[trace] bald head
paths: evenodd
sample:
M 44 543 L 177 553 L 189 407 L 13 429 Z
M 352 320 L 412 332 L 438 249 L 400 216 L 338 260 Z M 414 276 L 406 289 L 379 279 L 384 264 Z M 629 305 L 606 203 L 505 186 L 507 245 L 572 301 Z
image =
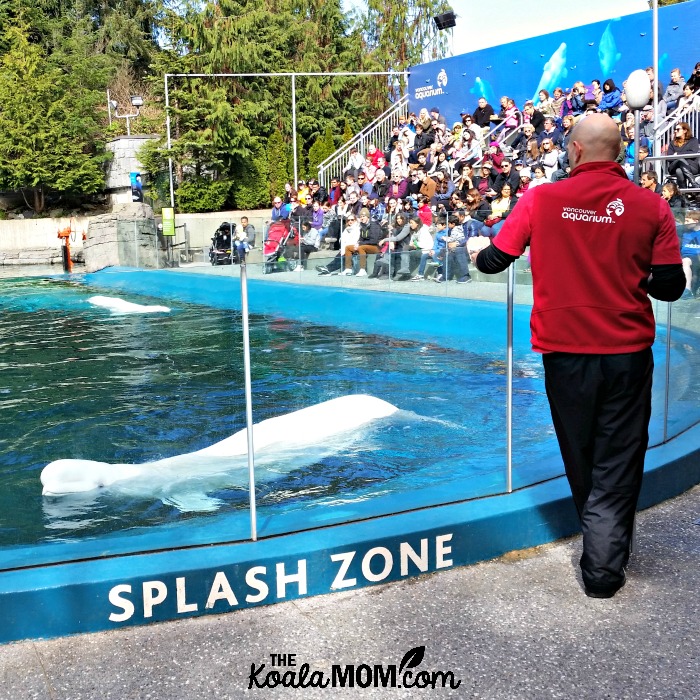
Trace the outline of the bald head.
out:
M 581 120 L 572 130 L 567 149 L 571 166 L 575 167 L 584 163 L 598 161 L 614 161 L 619 154 L 621 141 L 620 132 L 615 122 L 607 114 L 597 113 L 588 116 Z

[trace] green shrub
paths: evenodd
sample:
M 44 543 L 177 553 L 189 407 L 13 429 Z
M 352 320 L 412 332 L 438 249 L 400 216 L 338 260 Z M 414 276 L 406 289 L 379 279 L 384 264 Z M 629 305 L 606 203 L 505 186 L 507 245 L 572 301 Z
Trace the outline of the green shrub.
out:
M 213 180 L 202 177 L 198 177 L 187 180 L 180 184 L 176 191 L 176 203 L 178 211 L 182 213 L 200 213 L 214 211 L 221 211 L 224 207 L 231 191 L 233 182 L 227 179 Z

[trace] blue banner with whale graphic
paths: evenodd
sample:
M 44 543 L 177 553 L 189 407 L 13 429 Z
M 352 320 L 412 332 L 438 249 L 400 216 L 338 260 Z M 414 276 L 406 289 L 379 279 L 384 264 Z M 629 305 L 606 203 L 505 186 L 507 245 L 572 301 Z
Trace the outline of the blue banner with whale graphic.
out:
M 450 125 L 459 120 L 462 110 L 473 114 L 479 97 L 484 96 L 497 112 L 501 96 L 509 95 L 520 108 L 527 99 L 536 99 L 539 91 L 544 88 L 551 94 L 555 87 L 570 88 L 578 79 L 589 85 L 594 78 L 603 82 L 611 77 L 620 89 L 631 71 L 653 65 L 653 12 L 647 11 L 452 57 L 412 67 L 409 79 L 409 109 L 417 114 L 424 107 L 430 110 L 436 106 Z M 700 32 L 700 0 L 693 0 L 659 9 L 659 79 L 667 86 L 671 69 L 678 67 L 685 78 L 689 78 L 700 56 L 694 39 Z

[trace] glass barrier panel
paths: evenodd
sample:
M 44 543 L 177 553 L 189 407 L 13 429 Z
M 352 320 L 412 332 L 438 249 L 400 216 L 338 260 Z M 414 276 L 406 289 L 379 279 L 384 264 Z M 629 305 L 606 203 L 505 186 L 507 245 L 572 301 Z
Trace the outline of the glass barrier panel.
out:
M 682 260 L 686 279 L 686 288 L 682 298 L 670 305 L 670 332 L 667 439 L 674 437 L 696 424 L 700 421 L 700 221 L 700 211 L 690 209 L 685 212 L 684 222 L 677 225 Z
M 529 250 L 515 262 L 514 329 L 513 426 L 513 487 L 518 488 L 563 475 L 564 469 L 558 445 L 551 421 L 551 416 L 544 386 L 544 373 L 541 354 L 533 352 L 531 348 L 530 318 L 533 301 L 532 276 L 530 270 Z
M 191 263 L 172 270 L 122 270 L 81 276 L 0 280 L 0 332 L 13 341 L 2 347 L 4 425 L 0 468 L 6 487 L 1 495 L 4 525 L 0 533 L 0 569 L 137 551 L 250 539 L 248 477 L 244 438 L 221 443 L 246 427 L 239 264 Z M 505 492 L 505 306 L 499 282 L 476 280 L 469 285 L 473 298 L 391 293 L 361 285 L 383 281 L 320 274 L 314 269 L 266 270 L 262 251 L 258 262 L 246 262 L 249 305 L 253 418 L 256 428 L 256 484 L 259 537 Z M 132 226 L 123 226 L 122 253 L 143 264 L 149 255 Z M 61 488 L 77 474 L 85 474 L 84 488 Z M 46 465 L 69 459 L 70 480 L 60 462 L 39 479 Z M 313 261 L 313 267 L 334 261 L 334 250 Z M 442 286 L 455 294 L 464 287 L 451 282 Z M 296 411 L 322 405 L 300 416 Z M 211 454 L 199 451 L 220 444 Z

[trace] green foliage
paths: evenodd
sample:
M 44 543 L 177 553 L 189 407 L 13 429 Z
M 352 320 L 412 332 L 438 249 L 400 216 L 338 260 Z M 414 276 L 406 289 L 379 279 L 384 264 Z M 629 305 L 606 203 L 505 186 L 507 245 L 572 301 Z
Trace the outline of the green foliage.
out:
M 274 197 L 284 193 L 284 186 L 288 179 L 288 166 L 287 149 L 281 131 L 277 128 L 270 136 L 267 143 L 267 156 L 269 184 L 269 199 L 267 203 L 271 202 Z
M 233 184 L 232 180 L 225 179 L 221 180 L 213 180 L 209 178 L 198 176 L 182 182 L 175 192 L 175 200 L 178 211 L 185 213 L 198 213 L 216 211 L 223 209 L 229 197 Z
M 309 171 L 315 178 L 318 171 L 318 167 L 323 161 L 334 153 L 336 149 L 334 141 L 333 133 L 330 126 L 327 126 L 323 137 L 318 137 L 310 149 L 308 155 Z
M 27 203 L 40 213 L 46 206 L 46 194 L 51 191 L 63 193 L 93 193 L 101 190 L 104 184 L 102 165 L 107 157 L 100 136 L 100 127 L 97 117 L 97 101 L 101 99 L 85 75 L 85 63 L 79 57 L 80 45 L 76 51 L 76 71 L 67 72 L 48 58 L 41 47 L 29 41 L 29 29 L 24 24 L 9 27 L 5 34 L 8 50 L 2 57 L 0 66 L 0 189 L 22 191 L 29 198 Z
M 344 123 L 344 128 L 342 138 L 343 143 L 346 143 L 352 139 L 354 135 L 354 133 L 347 119 L 346 119 Z
M 233 197 L 233 204 L 235 208 L 244 210 L 257 208 L 263 205 L 267 206 L 269 202 L 269 192 L 270 188 L 267 159 L 263 149 L 256 149 L 253 157 L 244 163 L 240 170 L 235 174 L 232 193 Z

